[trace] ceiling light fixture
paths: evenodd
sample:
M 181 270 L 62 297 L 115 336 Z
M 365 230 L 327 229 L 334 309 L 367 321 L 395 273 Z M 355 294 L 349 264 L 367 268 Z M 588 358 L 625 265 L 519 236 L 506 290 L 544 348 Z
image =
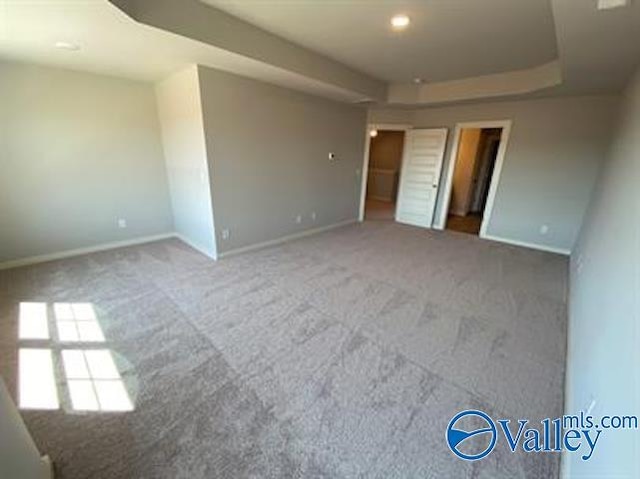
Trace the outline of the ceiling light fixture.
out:
M 417 84 L 421 84 L 425 81 L 421 78 L 417 77 L 413 79 L 413 83 Z
M 409 24 L 410 23 L 410 19 L 407 15 L 401 14 L 400 14 L 393 16 L 391 19 L 391 24 L 393 29 L 398 30 L 402 30 L 406 28 Z
M 81 48 L 78 44 L 66 41 L 57 41 L 54 45 L 56 48 L 64 50 L 73 51 L 77 51 Z
M 378 133 L 377 129 L 371 129 L 369 134 L 371 138 L 375 138 L 378 134 Z

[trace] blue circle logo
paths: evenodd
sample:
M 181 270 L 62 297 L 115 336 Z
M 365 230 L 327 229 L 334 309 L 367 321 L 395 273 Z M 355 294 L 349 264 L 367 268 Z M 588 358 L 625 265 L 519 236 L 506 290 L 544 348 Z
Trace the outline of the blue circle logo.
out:
M 452 452 L 462 459 L 472 461 L 484 458 L 492 451 L 495 446 L 497 438 L 497 430 L 493 421 L 486 413 L 475 410 L 467 410 L 459 413 L 451 420 L 447 428 L 446 435 L 447 442 Z

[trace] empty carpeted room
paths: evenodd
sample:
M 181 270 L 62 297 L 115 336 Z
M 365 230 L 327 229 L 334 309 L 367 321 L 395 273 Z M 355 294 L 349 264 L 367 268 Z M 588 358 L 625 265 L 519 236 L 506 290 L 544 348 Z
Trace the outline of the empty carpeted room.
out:
M 640 479 L 640 1 L 633 0 L 0 0 L 0 479 L 301 479 L 305 478 L 554 479 L 559 478 Z

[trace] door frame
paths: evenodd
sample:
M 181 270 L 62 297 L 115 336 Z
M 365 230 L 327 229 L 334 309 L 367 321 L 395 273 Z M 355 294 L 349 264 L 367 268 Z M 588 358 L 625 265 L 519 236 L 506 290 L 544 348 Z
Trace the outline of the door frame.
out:
M 361 181 L 360 200 L 358 221 L 363 223 L 365 215 L 366 196 L 369 165 L 369 158 L 371 139 L 370 132 L 372 129 L 394 131 L 405 131 L 413 129 L 413 125 L 407 124 L 377 123 L 368 123 L 365 134 L 365 143 L 363 163 L 361 171 Z
M 432 227 L 441 230 L 445 229 L 450 204 L 452 191 L 453 175 L 458 156 L 460 139 L 462 130 L 466 128 L 501 128 L 502 132 L 494 167 L 490 182 L 486 205 L 483 211 L 483 216 L 480 230 L 479 237 L 483 238 L 487 236 L 487 230 L 493 211 L 495 199 L 502 171 L 507 148 L 511 131 L 512 120 L 507 119 L 503 120 L 492 120 L 456 123 L 454 137 L 447 167 L 447 173 L 442 206 L 437 224 Z

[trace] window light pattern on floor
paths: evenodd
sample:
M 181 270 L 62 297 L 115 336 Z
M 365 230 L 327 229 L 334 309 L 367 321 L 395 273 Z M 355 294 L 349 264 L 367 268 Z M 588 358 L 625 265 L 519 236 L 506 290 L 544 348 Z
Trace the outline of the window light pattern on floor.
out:
M 19 308 L 19 339 L 24 340 L 45 340 L 49 339 L 49 332 L 47 314 L 47 304 L 42 302 L 21 302 Z
M 54 312 L 58 333 L 58 337 L 61 342 L 104 342 L 105 338 L 97 319 L 93 306 L 89 303 L 54 303 Z
M 133 407 L 112 356 L 110 350 L 63 350 L 62 355 L 65 372 L 73 409 L 79 411 L 132 411 Z
M 72 410 L 86 412 L 121 412 L 132 411 L 134 407 L 110 350 L 106 349 L 70 349 L 78 346 L 86 348 L 87 344 L 104 343 L 105 339 L 92 303 L 54 303 L 52 309 L 58 335 L 58 342 L 51 338 L 49 331 L 48 304 L 43 302 L 21 302 L 19 308 L 18 336 L 23 346 L 19 350 L 19 369 L 18 373 L 19 405 L 21 409 L 55 410 L 60 408 L 55 363 L 60 358 Z M 65 349 L 60 350 L 57 343 L 68 344 Z
M 23 348 L 19 350 L 19 404 L 22 409 L 34 409 L 55 410 L 59 408 L 59 402 L 55 378 L 52 353 L 50 349 Z

